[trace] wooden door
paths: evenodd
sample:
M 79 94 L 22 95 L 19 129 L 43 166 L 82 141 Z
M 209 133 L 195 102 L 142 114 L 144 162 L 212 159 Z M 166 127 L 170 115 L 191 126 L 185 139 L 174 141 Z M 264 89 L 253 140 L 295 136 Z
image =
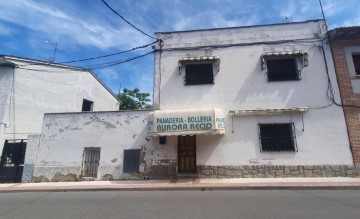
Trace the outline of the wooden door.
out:
M 179 136 L 178 139 L 178 173 L 196 173 L 196 136 Z

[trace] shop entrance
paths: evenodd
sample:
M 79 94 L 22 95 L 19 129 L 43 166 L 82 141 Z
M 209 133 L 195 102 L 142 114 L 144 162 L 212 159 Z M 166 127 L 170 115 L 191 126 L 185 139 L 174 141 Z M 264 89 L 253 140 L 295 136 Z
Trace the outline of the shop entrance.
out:
M 178 173 L 196 173 L 196 136 L 179 136 L 178 139 Z

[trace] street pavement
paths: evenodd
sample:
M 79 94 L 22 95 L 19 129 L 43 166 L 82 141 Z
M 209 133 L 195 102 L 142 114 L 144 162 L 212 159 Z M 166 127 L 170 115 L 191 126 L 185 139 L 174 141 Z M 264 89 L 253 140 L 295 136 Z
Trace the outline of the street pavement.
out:
M 179 190 L 243 190 L 266 189 L 342 189 L 360 189 L 360 178 L 338 177 L 330 178 L 325 178 L 240 178 L 218 179 L 193 179 L 170 180 L 140 180 L 136 181 L 132 180 L 114 181 L 93 181 L 71 182 L 58 182 L 36 183 L 22 183 L 0 184 L 0 192 L 35 191 L 84 191 L 88 190 L 97 191 L 105 190 L 140 191 L 156 191 Z
M 28 192 L 0 193 L 0 219 L 22 218 L 31 219 L 54 218 L 84 218 L 88 219 L 109 218 L 124 218 L 135 219 L 139 218 L 154 219 L 185 219 L 212 218 L 216 219 L 229 218 L 261 218 L 282 218 L 301 219 L 305 218 L 318 219 L 344 218 L 349 219 L 358 219 L 360 214 L 360 190 L 243 190 L 203 191 L 100 191 Z

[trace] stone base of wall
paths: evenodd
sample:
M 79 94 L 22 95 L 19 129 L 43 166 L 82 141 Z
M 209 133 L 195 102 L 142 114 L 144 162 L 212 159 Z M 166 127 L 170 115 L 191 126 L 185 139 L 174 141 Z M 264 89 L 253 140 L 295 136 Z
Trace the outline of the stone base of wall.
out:
M 175 178 L 177 177 L 176 166 L 172 165 L 154 165 L 156 166 L 151 166 L 150 171 L 144 174 L 147 176 L 151 179 L 168 179 Z
M 289 177 L 287 178 L 306 177 L 360 177 L 360 169 L 356 170 L 355 165 L 294 165 L 290 166 L 286 165 L 278 165 L 274 166 L 266 165 L 255 165 L 233 166 L 212 166 L 202 165 L 197 167 L 197 173 L 189 176 L 192 178 L 282 178 Z M 175 165 L 156 165 L 150 167 L 146 173 L 141 173 L 131 174 L 131 177 L 127 175 L 119 178 L 114 179 L 111 174 L 105 174 L 100 180 L 118 180 L 135 179 L 139 180 L 148 179 L 167 179 L 190 178 L 185 175 L 178 176 L 177 169 Z M 78 168 L 72 168 L 68 169 L 58 168 L 53 169 L 44 167 L 43 172 L 36 169 L 39 175 L 33 176 L 32 181 L 35 182 L 47 182 L 51 181 L 55 182 L 62 181 L 80 181 L 85 180 L 79 175 L 80 169 Z
M 246 165 L 244 166 L 197 166 L 197 174 L 196 174 L 198 178 L 270 178 L 301 177 L 360 177 L 360 170 L 357 171 L 354 165 L 295 165 L 291 166 L 285 165 L 278 165 L 274 166 L 266 165 Z

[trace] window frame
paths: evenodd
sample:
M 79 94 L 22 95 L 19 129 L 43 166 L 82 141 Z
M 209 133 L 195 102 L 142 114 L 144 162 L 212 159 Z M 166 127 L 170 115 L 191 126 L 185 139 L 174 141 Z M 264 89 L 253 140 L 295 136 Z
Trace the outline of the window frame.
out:
M 82 108 L 82 112 L 89 112 L 93 111 L 94 103 L 93 101 L 87 99 L 83 99 Z M 92 104 L 90 105 L 90 109 L 88 110 L 84 110 L 84 105 L 85 103 L 89 104 L 88 103 Z
M 184 65 L 185 69 L 184 80 L 184 85 L 188 86 L 195 85 L 210 85 L 215 84 L 214 64 L 213 62 L 212 62 L 193 62 L 189 63 L 185 63 Z M 197 81 L 188 81 L 189 76 L 190 72 L 188 72 L 188 67 L 189 67 L 192 66 L 193 68 L 196 68 L 196 66 L 205 66 L 209 69 L 200 70 L 205 72 L 196 73 L 198 72 L 194 72 L 198 70 L 194 69 L 191 73 L 192 74 L 207 74 L 209 75 L 205 75 L 209 77 L 211 75 L 211 82 L 207 79 L 210 79 L 210 78 L 208 78 L 202 82 L 201 81 L 200 79 L 197 79 Z M 211 72 L 206 72 L 210 70 L 209 65 L 210 67 L 211 65 Z M 203 77 L 205 76 L 200 76 Z
M 295 126 L 293 122 L 288 122 L 290 123 L 258 123 L 258 127 L 260 146 L 260 152 L 269 153 L 283 153 L 281 152 L 289 153 L 298 152 L 298 150 L 296 138 Z M 271 126 L 269 127 L 273 132 L 277 125 L 278 126 L 284 126 L 287 125 L 290 127 L 289 134 L 289 135 L 285 137 L 290 139 L 287 139 L 287 141 L 291 141 L 292 144 L 290 149 L 280 149 L 274 148 L 272 151 L 267 148 L 271 146 L 267 145 L 263 145 L 266 143 L 267 144 L 271 144 L 271 140 L 267 142 L 265 141 L 265 138 L 272 138 L 278 140 L 282 137 L 278 135 L 280 134 L 284 134 L 279 132 L 281 132 L 281 130 L 276 133 L 276 135 L 272 137 L 270 136 L 266 136 L 270 133 L 262 133 L 262 127 L 260 126 Z
M 360 53 L 355 53 L 357 52 L 351 54 L 352 62 L 354 68 L 355 76 L 359 77 L 360 75 Z M 355 60 L 358 62 L 355 62 L 354 56 L 356 56 L 358 60 Z M 358 63 L 358 65 L 357 67 L 356 63 Z M 357 68 L 358 67 L 358 70 Z
M 350 75 L 351 79 L 359 79 L 360 75 L 356 74 L 354 62 L 353 57 L 353 55 L 360 55 L 360 46 L 346 46 L 342 49 L 344 49 L 346 62 L 348 70 L 348 74 Z M 353 88 L 354 90 L 354 87 Z
M 266 69 L 267 81 L 270 82 L 292 81 L 299 81 L 302 79 L 301 74 L 301 70 L 299 69 L 298 58 L 297 56 L 284 56 L 280 57 L 266 57 L 264 61 L 265 61 L 266 65 Z M 293 64 L 292 62 L 291 64 L 294 69 L 291 69 L 291 75 L 289 75 L 288 77 L 280 78 L 273 77 L 276 76 L 283 74 L 284 73 L 274 73 L 274 74 L 271 79 L 269 68 L 270 70 L 269 62 L 278 62 L 278 64 L 280 64 L 279 62 L 284 61 L 287 60 L 292 60 Z M 286 63 L 287 65 L 290 63 Z

